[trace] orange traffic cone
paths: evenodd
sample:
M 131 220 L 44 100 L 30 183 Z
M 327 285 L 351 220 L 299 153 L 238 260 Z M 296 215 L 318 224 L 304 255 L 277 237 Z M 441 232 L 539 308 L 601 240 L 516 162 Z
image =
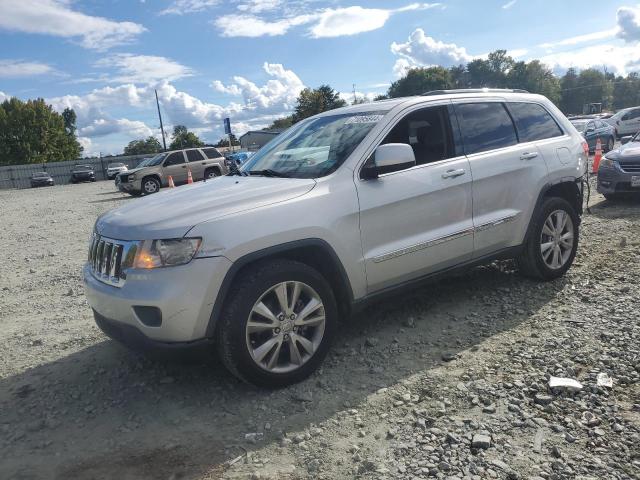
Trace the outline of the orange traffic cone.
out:
M 192 184 L 193 183 L 193 179 L 192 174 L 190 169 L 188 169 L 188 173 L 187 182 L 188 184 Z
M 595 152 L 592 169 L 592 173 L 595 174 L 598 172 L 599 165 L 601 161 L 602 157 L 602 146 L 601 141 L 598 137 L 596 144 Z
M 169 175 L 168 178 L 168 185 L 170 188 L 174 188 L 175 186 L 173 179 L 171 175 Z

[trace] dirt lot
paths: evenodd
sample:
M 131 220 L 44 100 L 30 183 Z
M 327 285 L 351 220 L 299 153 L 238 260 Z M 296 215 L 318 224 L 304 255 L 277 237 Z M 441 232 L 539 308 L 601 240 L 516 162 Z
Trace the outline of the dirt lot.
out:
M 114 192 L 111 181 L 34 190 L 0 191 L 0 351 L 0 479 L 81 479 L 350 478 L 465 478 L 623 479 L 640 478 L 640 202 L 610 203 L 595 195 L 591 214 L 585 214 L 579 256 L 566 278 L 542 285 L 519 277 L 510 262 L 494 264 L 379 304 L 344 325 L 322 370 L 300 385 L 272 393 L 239 383 L 223 370 L 213 355 L 148 359 L 128 351 L 108 339 L 95 326 L 83 293 L 80 273 L 93 223 L 98 213 L 135 200 Z M 576 378 L 585 386 L 579 393 L 548 390 L 549 375 Z M 596 377 L 604 371 L 613 379 L 613 388 L 598 386 Z

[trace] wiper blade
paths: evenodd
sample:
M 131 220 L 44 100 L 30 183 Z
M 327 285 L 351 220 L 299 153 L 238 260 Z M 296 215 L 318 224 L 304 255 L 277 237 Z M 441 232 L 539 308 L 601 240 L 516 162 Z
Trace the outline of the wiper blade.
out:
M 263 170 L 255 170 L 249 171 L 249 174 L 259 176 L 272 177 L 289 178 L 290 176 L 284 173 L 280 172 L 270 169 L 265 169 Z
M 237 164 L 233 160 L 229 166 L 229 171 L 228 175 L 231 176 L 237 175 L 238 176 L 247 176 L 249 175 L 245 172 L 241 172 L 238 168 Z

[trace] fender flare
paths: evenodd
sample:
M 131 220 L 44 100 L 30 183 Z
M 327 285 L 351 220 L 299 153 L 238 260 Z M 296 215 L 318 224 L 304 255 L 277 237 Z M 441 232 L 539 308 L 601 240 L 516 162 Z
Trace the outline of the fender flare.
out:
M 320 248 L 328 257 L 341 278 L 342 285 L 346 293 L 349 305 L 353 304 L 353 292 L 350 280 L 342 263 L 332 246 L 327 242 L 319 238 L 309 238 L 284 243 L 272 246 L 253 252 L 247 254 L 234 261 L 229 269 L 226 273 L 217 294 L 206 330 L 206 337 L 210 338 L 214 336 L 217 321 L 222 311 L 225 301 L 229 294 L 230 289 L 238 274 L 242 268 L 252 263 L 269 258 L 276 258 L 290 252 L 303 248 Z

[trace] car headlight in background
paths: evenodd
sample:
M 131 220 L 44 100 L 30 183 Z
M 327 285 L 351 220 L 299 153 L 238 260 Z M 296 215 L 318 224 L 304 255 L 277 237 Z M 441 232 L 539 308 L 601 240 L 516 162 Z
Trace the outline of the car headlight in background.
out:
M 610 159 L 605 156 L 605 157 L 602 158 L 600 165 L 600 167 L 613 168 L 615 163 L 614 160 Z
M 134 268 L 149 269 L 172 266 L 182 265 L 190 262 L 197 252 L 201 243 L 202 238 L 179 238 L 181 239 L 148 240 L 141 242 L 134 263 Z

